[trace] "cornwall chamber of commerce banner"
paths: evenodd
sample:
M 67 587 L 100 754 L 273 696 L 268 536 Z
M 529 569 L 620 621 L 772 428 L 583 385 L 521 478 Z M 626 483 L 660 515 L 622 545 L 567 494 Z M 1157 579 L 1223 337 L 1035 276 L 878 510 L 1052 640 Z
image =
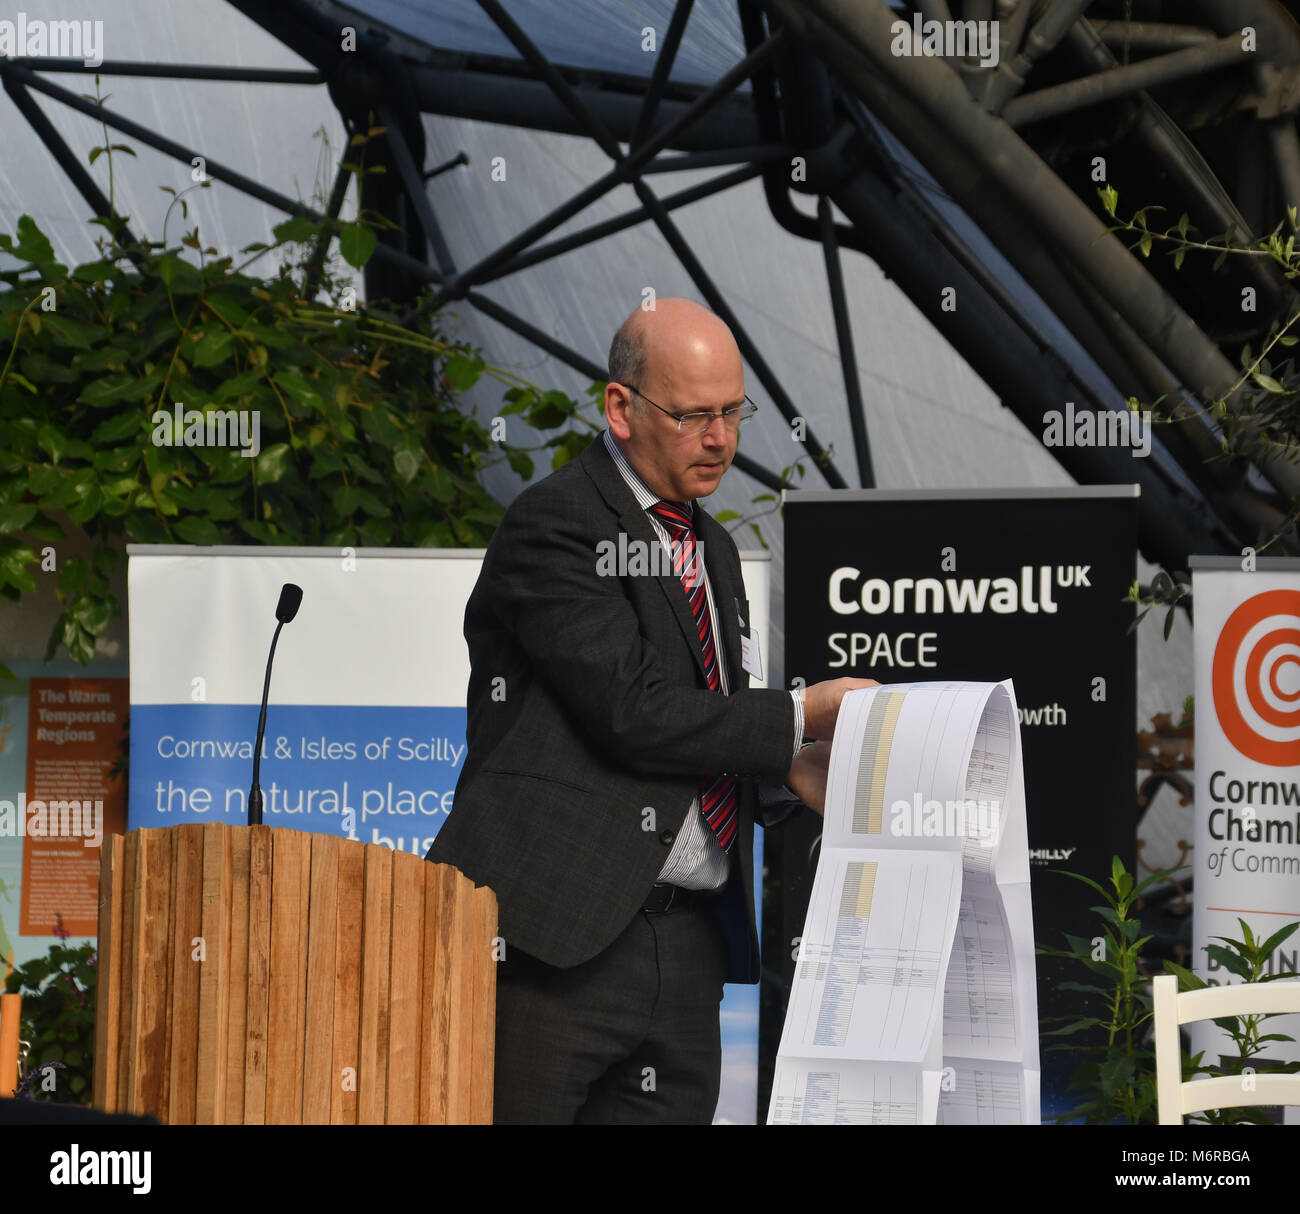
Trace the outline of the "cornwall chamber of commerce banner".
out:
M 1136 570 L 1137 486 L 1092 486 L 1053 490 L 840 491 L 785 494 L 786 683 L 852 676 L 898 684 L 929 680 L 1014 683 L 1023 751 L 1034 938 L 1038 944 L 1066 948 L 1065 934 L 1094 935 L 1096 893 L 1055 870 L 1070 870 L 1106 884 L 1116 853 L 1132 871 L 1135 851 L 1136 684 L 1132 605 L 1124 601 Z M 815 828 L 796 823 L 769 838 L 768 865 L 784 879 L 786 939 L 801 932 L 815 854 Z M 1060 982 L 1084 980 L 1078 966 L 1042 956 L 1037 961 L 1039 1015 L 1078 1017 L 1078 996 L 1060 990 Z M 1041 1081 L 1042 1113 L 1049 1116 L 1074 1106 L 1066 1084 L 1078 1061 L 1067 1053 L 1043 1051 Z
M 1192 968 L 1209 983 L 1217 985 L 1240 980 L 1204 951 L 1220 937 L 1242 939 L 1239 919 L 1262 941 L 1300 918 L 1300 559 L 1192 558 L 1195 664 L 1195 859 Z M 1238 1050 L 1227 1035 L 1209 1023 L 1193 1035 L 1194 1050 L 1205 1049 L 1207 1064 L 1217 1064 L 1219 1055 L 1237 1056 Z M 1272 950 L 1265 972 L 1295 974 L 1300 970 L 1300 932 Z M 1270 1041 L 1259 1062 L 1300 1060 L 1300 1044 Z M 1300 1015 L 1267 1020 L 1263 1032 L 1289 1035 L 1300 1042 Z
M 260 771 L 265 824 L 358 839 L 424 855 L 451 809 L 465 751 L 468 654 L 462 633 L 465 606 L 480 571 L 483 550 L 323 549 L 130 545 L 128 575 L 130 626 L 130 725 L 129 828 L 154 827 L 197 821 L 245 822 L 261 693 L 280 589 L 287 581 L 303 588 L 302 606 L 278 640 Z M 756 1121 L 757 987 L 728 986 L 723 1004 L 723 1085 L 716 1120 Z M 768 636 L 769 559 L 766 554 L 742 554 L 742 570 L 759 639 Z

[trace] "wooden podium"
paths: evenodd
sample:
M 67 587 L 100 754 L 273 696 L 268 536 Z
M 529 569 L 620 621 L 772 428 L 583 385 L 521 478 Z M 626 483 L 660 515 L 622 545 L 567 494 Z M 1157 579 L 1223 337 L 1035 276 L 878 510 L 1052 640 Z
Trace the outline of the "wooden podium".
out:
M 492 1110 L 497 909 L 493 891 L 475 886 L 456 869 L 385 847 L 289 829 L 210 823 L 138 830 L 104 839 L 101 862 L 94 1086 L 95 1109 L 152 1115 L 169 1124 L 258 1123 L 491 1123 Z

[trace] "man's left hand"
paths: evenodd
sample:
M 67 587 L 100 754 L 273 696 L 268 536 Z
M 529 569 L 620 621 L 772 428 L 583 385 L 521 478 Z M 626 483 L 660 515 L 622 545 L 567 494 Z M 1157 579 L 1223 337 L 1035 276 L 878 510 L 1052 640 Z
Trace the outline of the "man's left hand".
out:
M 806 805 L 821 815 L 824 811 L 831 746 L 830 741 L 818 741 L 802 749 L 795 758 L 786 780 L 787 787 Z

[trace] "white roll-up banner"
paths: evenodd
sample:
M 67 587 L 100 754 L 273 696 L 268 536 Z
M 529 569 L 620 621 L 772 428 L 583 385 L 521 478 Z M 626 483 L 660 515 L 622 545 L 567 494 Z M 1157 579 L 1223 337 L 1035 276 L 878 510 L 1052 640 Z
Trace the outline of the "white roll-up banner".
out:
M 1262 940 L 1300 917 L 1300 560 L 1277 559 L 1235 560 L 1192 558 L 1195 658 L 1195 795 L 1196 817 L 1193 938 L 1194 971 L 1213 985 L 1240 981 L 1204 951 L 1221 937 L 1241 939 L 1240 919 Z M 1193 1050 L 1205 1049 L 1207 1065 L 1218 1065 L 1220 1055 L 1237 1056 L 1231 1038 L 1211 1024 L 1193 1034 Z M 1265 972 L 1295 974 L 1300 956 L 1300 932 L 1274 950 Z M 1259 1063 L 1300 1059 L 1300 1044 L 1269 1041 Z M 1268 1019 L 1262 1032 L 1286 1034 L 1300 1041 L 1300 1015 Z

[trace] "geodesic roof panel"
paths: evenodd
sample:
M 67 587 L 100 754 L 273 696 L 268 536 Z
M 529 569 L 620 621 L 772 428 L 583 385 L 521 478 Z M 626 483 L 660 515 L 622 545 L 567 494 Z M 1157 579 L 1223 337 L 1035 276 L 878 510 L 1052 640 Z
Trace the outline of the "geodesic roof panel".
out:
M 560 66 L 648 78 L 656 61 L 654 51 L 667 34 L 676 0 L 567 0 L 562 4 L 540 0 L 511 1 L 508 14 L 551 62 Z M 349 5 L 332 0 L 317 0 L 318 12 L 337 15 L 339 24 L 389 34 L 394 50 L 421 61 L 430 50 L 519 60 L 518 51 L 476 0 L 365 0 L 364 4 Z M 738 10 L 734 3 L 707 0 L 694 6 L 669 77 L 672 82 L 695 85 L 709 85 L 745 54 Z

